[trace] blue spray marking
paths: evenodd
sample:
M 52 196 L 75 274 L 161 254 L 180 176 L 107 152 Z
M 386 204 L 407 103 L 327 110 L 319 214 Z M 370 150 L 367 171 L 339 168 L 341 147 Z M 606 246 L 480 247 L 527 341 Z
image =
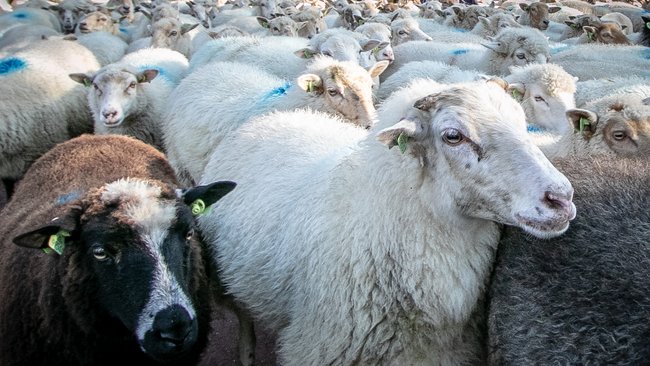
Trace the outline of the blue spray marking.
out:
M 60 196 L 57 198 L 56 203 L 58 205 L 63 205 L 67 203 L 71 202 L 81 197 L 82 196 L 82 192 L 78 191 L 74 191 Z
M 119 30 L 121 33 L 125 33 L 126 35 L 128 33 L 127 29 L 120 27 Z
M 22 19 L 28 18 L 29 14 L 22 12 L 15 12 L 11 15 L 15 18 Z
M 292 85 L 290 82 L 287 82 L 281 86 L 277 87 L 273 89 L 267 93 L 262 97 L 262 101 L 265 101 L 271 98 L 278 97 L 285 95 L 286 95 L 288 90 Z
M 458 56 L 458 55 L 462 55 L 467 53 L 470 51 L 467 49 L 460 49 L 456 50 L 452 50 L 450 53 L 450 54 Z
M 646 59 L 650 59 L 650 48 L 648 48 L 641 51 L 641 57 L 645 58 Z
M 0 59 L 0 77 L 5 75 L 23 70 L 28 66 L 25 61 L 21 59 L 14 57 L 10 57 L 8 58 Z
M 460 28 L 452 28 L 453 30 L 453 32 L 465 33 L 469 31 L 468 30 Z
M 546 131 L 545 129 L 539 126 L 532 124 L 528 124 L 527 127 L 527 132 L 532 133 L 542 133 Z
M 561 44 L 563 45 L 554 46 L 550 48 L 550 54 L 553 55 L 566 50 L 572 47 L 571 45 L 565 44 Z

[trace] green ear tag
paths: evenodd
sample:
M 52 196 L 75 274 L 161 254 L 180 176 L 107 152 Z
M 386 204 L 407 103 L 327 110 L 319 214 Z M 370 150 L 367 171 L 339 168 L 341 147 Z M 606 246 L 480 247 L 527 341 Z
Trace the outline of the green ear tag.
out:
M 590 41 L 594 41 L 595 39 L 595 34 L 593 33 L 588 32 L 587 34 L 588 38 Z
M 401 152 L 402 153 L 404 153 L 406 151 L 407 147 L 407 142 L 409 137 L 404 134 L 405 133 L 400 133 L 400 134 L 397 139 L 397 145 L 398 145 Z
M 204 213 L 206 208 L 205 202 L 201 199 L 196 199 L 191 205 L 191 210 L 192 214 L 196 216 Z
M 51 235 L 48 241 L 48 247 L 43 249 L 44 252 L 48 254 L 55 252 L 60 255 L 62 254 L 65 246 L 65 237 L 69 237 L 71 234 L 64 230 L 61 230 L 55 234 Z
M 310 93 L 314 91 L 314 84 L 313 86 L 314 82 L 312 81 L 308 81 L 307 91 Z
M 522 97 L 521 93 L 516 89 L 513 89 L 511 92 L 512 98 L 518 101 L 521 101 Z
M 380 52 L 378 51 L 380 51 L 378 47 L 377 47 L 373 49 L 372 52 L 375 56 Z
M 645 23 L 646 28 L 650 29 L 650 22 L 646 22 L 648 23 Z
M 86 87 L 90 87 L 92 83 L 88 78 L 84 78 L 83 81 L 84 86 Z
M 311 58 L 313 57 L 313 53 L 311 51 L 305 50 L 303 52 L 305 58 Z
M 589 120 L 583 117 L 581 117 L 579 121 L 579 132 L 582 133 L 585 131 L 586 127 L 590 125 L 590 124 Z

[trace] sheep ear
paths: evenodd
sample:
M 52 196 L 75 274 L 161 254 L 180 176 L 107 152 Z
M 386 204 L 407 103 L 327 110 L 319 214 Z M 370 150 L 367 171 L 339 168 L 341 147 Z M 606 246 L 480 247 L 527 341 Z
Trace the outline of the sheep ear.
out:
M 478 17 L 480 23 L 482 23 L 484 27 L 490 27 L 491 25 L 490 21 L 487 17 L 481 16 Z
M 646 105 L 646 106 L 650 105 L 650 97 L 646 98 L 642 100 L 642 104 Z
M 456 15 L 461 16 L 463 15 L 463 10 L 460 8 L 456 6 L 452 6 L 452 9 Z
M 399 15 L 399 12 L 397 12 L 392 16 L 391 20 L 390 18 L 391 23 L 397 19 Z M 438 11 L 439 10 L 435 11 L 438 12 Z
M 372 79 L 373 78 L 377 77 L 380 75 L 385 71 L 389 64 L 389 61 L 385 60 L 376 63 L 368 69 L 368 71 Z
M 548 13 L 555 13 L 561 10 L 561 8 L 559 7 L 549 7 L 548 9 Z
M 320 93 L 322 88 L 322 80 L 319 75 L 313 74 L 303 74 L 298 77 L 297 82 L 299 87 L 308 93 L 315 92 L 315 91 Z
M 88 87 L 92 85 L 92 77 L 86 74 L 82 73 L 72 73 L 74 74 L 69 74 L 69 77 L 73 80 L 85 86 L 86 87 Z
M 408 140 L 418 136 L 422 131 L 422 127 L 418 117 L 413 116 L 403 118 L 396 124 L 378 132 L 377 139 L 388 147 L 389 149 L 395 146 L 399 146 L 401 152 L 403 153 L 407 150 Z
M 257 19 L 258 23 L 264 28 L 269 29 L 269 22 L 267 18 L 260 16 L 258 16 Z
M 207 185 L 198 186 L 184 190 L 177 190 L 176 193 L 179 198 L 183 200 L 183 202 L 191 208 L 193 215 L 198 215 L 203 213 L 213 204 L 230 192 L 236 187 L 236 183 L 231 181 L 218 181 Z
M 368 40 L 365 43 L 361 42 L 361 45 L 362 51 L 366 52 L 370 51 L 379 46 L 383 43 L 382 42 L 378 40 L 372 39 Z
M 80 206 L 74 205 L 64 206 L 63 211 L 59 211 L 57 216 L 52 219 L 45 225 L 39 226 L 21 234 L 13 238 L 12 242 L 16 245 L 23 247 L 37 249 L 42 249 L 47 253 L 55 252 L 61 255 L 64 249 L 66 238 L 72 235 L 78 229 L 81 212 Z
M 198 23 L 194 24 L 183 24 L 181 27 L 181 34 L 184 34 L 192 30 L 198 26 L 200 24 Z
M 520 3 L 519 5 L 520 9 L 524 11 L 528 11 L 529 7 L 529 5 L 524 3 Z
M 598 118 L 597 114 L 591 111 L 583 109 L 570 109 L 566 111 L 566 115 L 570 122 L 574 130 L 574 132 L 579 133 L 586 139 L 584 140 L 589 140 L 595 133 L 597 128 Z
M 483 46 L 494 51 L 495 52 L 499 53 L 503 53 L 505 52 L 504 48 L 505 48 L 503 43 L 502 42 L 494 41 L 492 42 L 486 43 L 482 43 Z
M 149 82 L 150 82 L 154 79 L 159 75 L 159 71 L 155 69 L 147 69 L 140 73 L 136 75 L 136 76 L 138 83 Z
M 445 18 L 446 17 L 445 13 L 441 10 L 436 9 L 435 12 L 438 16 Z
M 491 77 L 485 81 L 488 83 L 491 83 L 495 85 L 496 85 L 502 89 L 507 92 L 509 87 L 509 85 L 507 81 L 505 79 L 498 77 L 494 76 L 496 77 Z
M 308 48 L 304 48 L 294 52 L 295 55 L 301 58 L 308 59 L 313 58 L 315 54 L 319 53 L 318 52 L 312 49 Z
M 506 90 L 508 94 L 509 94 L 513 97 L 512 98 L 519 102 L 521 102 L 522 101 L 526 91 L 525 85 L 521 83 L 510 83 L 512 84 L 508 84 L 508 86 Z

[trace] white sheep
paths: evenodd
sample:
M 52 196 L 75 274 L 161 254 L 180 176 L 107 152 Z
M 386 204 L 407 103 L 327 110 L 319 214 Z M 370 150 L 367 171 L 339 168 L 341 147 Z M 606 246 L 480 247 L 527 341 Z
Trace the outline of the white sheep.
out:
M 431 42 L 415 41 L 403 45 L 399 45 L 394 48 L 395 60 L 381 77 L 383 81 L 402 65 L 408 62 L 425 60 L 440 61 L 466 69 L 473 69 L 493 75 L 508 75 L 510 66 L 523 66 L 530 63 L 546 63 L 550 57 L 550 49 L 547 39 L 539 30 L 530 28 L 515 28 L 511 27 L 501 30 L 491 42 L 486 42 L 482 45 L 474 43 L 454 44 L 439 42 Z
M 94 119 L 94 129 L 96 134 L 118 134 L 132 136 L 161 150 L 163 146 L 161 129 L 163 114 L 169 95 L 188 70 L 188 60 L 181 54 L 172 50 L 157 48 L 150 48 L 126 55 L 121 61 L 104 67 L 93 74 L 80 73 L 70 74 L 72 79 L 88 87 L 88 103 Z
M 220 269 L 220 275 L 232 295 L 248 307 L 264 323 L 279 332 L 279 358 L 282 365 L 446 365 L 483 364 L 480 325 L 482 299 L 499 238 L 499 224 L 515 225 L 540 238 L 562 234 L 575 214 L 570 183 L 527 138 L 523 111 L 498 85 L 482 82 L 444 86 L 430 81 L 396 95 L 379 113 L 381 119 L 368 135 L 335 119 L 308 111 L 277 113 L 261 117 L 240 128 L 214 151 L 202 180 L 224 175 L 237 179 L 238 188 L 220 201 L 218 209 L 198 219 Z
M 533 129 L 541 128 L 553 131 L 557 133 L 565 133 L 569 131 L 565 116 L 566 111 L 575 107 L 574 94 L 576 90 L 576 79 L 565 71 L 559 66 L 552 64 L 532 64 L 521 67 L 511 67 L 509 75 L 504 77 L 507 84 L 507 90 L 521 105 L 526 115 L 526 119 Z M 462 70 L 457 67 L 434 61 L 419 61 L 406 64 L 382 83 L 377 96 L 381 99 L 385 99 L 398 88 L 407 86 L 414 78 L 427 78 L 446 84 L 484 79 L 488 79 L 490 77 L 474 70 Z
M 390 23 L 392 38 L 392 44 L 396 46 L 397 45 L 411 41 L 432 41 L 431 37 L 420 29 L 419 23 L 414 18 L 406 18 L 404 19 L 395 19 Z
M 79 36 L 83 34 L 99 31 L 107 32 L 120 37 L 125 41 L 129 40 L 128 34 L 120 28 L 119 24 L 113 21 L 110 15 L 103 11 L 94 11 L 80 17 L 77 27 L 75 30 L 75 35 Z
M 521 27 L 521 26 L 510 13 L 496 13 L 487 17 L 481 16 L 478 18 L 479 22 L 472 28 L 471 33 L 480 36 L 484 38 L 495 36 L 501 29 L 511 27 Z
M 295 81 L 290 83 L 271 74 L 266 73 L 251 65 L 234 63 L 211 63 L 193 72 L 185 78 L 170 97 L 163 128 L 165 146 L 170 162 L 181 178 L 187 182 L 199 180 L 211 152 L 228 132 L 237 128 L 249 119 L 274 110 L 289 110 L 299 108 L 309 108 L 343 116 L 351 123 L 368 128 L 374 121 L 375 113 L 371 92 L 372 78 L 385 69 L 387 61 L 379 62 L 367 71 L 354 63 L 337 61 L 327 57 L 317 57 Z
M 649 48 L 641 46 L 617 45 L 613 44 L 587 44 L 583 45 L 575 45 L 553 55 L 553 62 L 563 67 L 566 71 L 582 80 L 598 79 L 602 78 L 628 76 L 633 75 L 644 77 L 650 77 L 650 61 L 648 57 L 650 54 Z
M 198 27 L 198 23 L 193 24 L 183 23 L 177 19 L 173 18 L 162 18 L 152 24 L 152 36 L 140 39 L 130 44 L 126 53 L 131 53 L 141 49 L 151 47 L 166 48 L 177 51 L 181 53 L 189 59 L 193 53 L 192 44 L 192 36 L 188 33 Z
M 0 96 L 0 103 L 0 179 L 19 179 L 32 162 L 56 144 L 83 133 L 92 132 L 92 118 L 86 105 L 84 88 L 68 78 L 68 73 L 79 72 L 92 72 L 100 68 L 95 56 L 86 48 L 75 41 L 53 39 L 37 41 L 10 55 L 0 55 Z
M 581 108 L 567 111 L 567 115 L 571 128 L 575 129 L 576 133 L 560 135 L 539 134 L 535 137 L 535 141 L 550 159 L 571 156 L 587 156 L 596 154 L 635 155 L 647 155 L 650 151 L 650 86 L 646 85 L 632 88 L 628 90 L 622 89 L 615 93 L 590 101 Z
M 267 29 L 270 35 L 281 36 L 298 37 L 300 31 L 308 24 L 305 22 L 298 22 L 294 21 L 291 17 L 287 16 L 279 16 L 271 19 L 269 19 L 262 17 L 257 17 L 258 21 L 262 27 Z
M 78 42 L 86 47 L 94 54 L 101 65 L 104 66 L 118 61 L 123 57 L 126 52 L 128 45 L 123 39 L 114 35 L 113 34 L 101 31 L 95 31 L 77 36 Z
M 385 60 L 392 61 L 394 60 L 394 54 L 391 42 L 391 27 L 383 23 L 367 22 L 355 28 L 355 32 L 360 33 L 369 39 L 374 39 L 383 42 L 387 42 L 387 46 L 380 49 L 378 47 L 372 51 L 375 52 L 375 57 L 377 61 Z
M 14 26 L 0 35 L 0 51 L 7 52 L 24 47 L 33 42 L 47 37 L 60 35 L 61 34 L 48 26 L 28 24 L 23 24 Z
M 650 78 L 645 78 L 637 76 L 629 76 L 627 77 L 615 77 L 603 79 L 596 79 L 581 81 L 576 84 L 576 92 L 575 96 L 576 102 L 576 106 L 582 107 L 588 102 L 610 95 L 630 92 L 634 89 L 643 88 L 648 85 L 650 85 Z
M 61 27 L 58 18 L 51 12 L 46 10 L 33 8 L 20 8 L 8 13 L 0 14 L 0 35 L 14 26 L 27 24 L 30 25 L 40 25 L 48 27 L 58 32 L 61 32 Z

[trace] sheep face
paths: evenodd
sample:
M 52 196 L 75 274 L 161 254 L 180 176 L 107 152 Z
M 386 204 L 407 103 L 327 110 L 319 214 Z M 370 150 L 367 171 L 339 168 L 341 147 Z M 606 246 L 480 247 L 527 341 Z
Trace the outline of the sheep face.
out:
M 392 43 L 394 45 L 396 45 L 410 41 L 415 41 L 419 40 L 424 41 L 432 41 L 432 38 L 425 33 L 419 28 L 419 24 L 413 19 L 398 19 L 400 20 L 395 20 L 391 23 Z
M 376 112 L 373 104 L 372 91 L 373 78 L 377 77 L 388 65 L 388 61 L 382 61 L 370 67 L 368 71 L 352 63 L 344 62 L 318 70 L 317 65 L 320 60 L 315 60 L 315 73 L 301 75 L 298 79 L 298 84 L 303 90 L 317 98 L 322 98 L 328 110 L 338 114 L 349 120 L 353 123 L 363 127 L 368 128 L 373 124 Z
M 575 216 L 575 207 L 571 201 L 573 190 L 569 182 L 546 158 L 538 147 L 534 145 L 527 135 L 525 117 L 522 109 L 501 87 L 491 82 L 483 82 L 449 87 L 440 92 L 420 99 L 414 105 L 414 109 L 395 125 L 379 132 L 378 139 L 390 146 L 401 144 L 434 184 L 449 184 L 444 193 L 452 197 L 456 207 L 463 215 L 494 221 L 499 223 L 517 226 L 538 237 L 550 237 L 562 234 Z M 439 177 L 450 177 L 450 181 Z
M 187 33 L 198 26 L 200 24 L 181 24 L 178 20 L 170 18 L 165 18 L 158 21 L 153 24 L 152 34 L 151 47 L 166 48 L 178 51 L 187 56 L 189 52 L 188 46 L 184 45 L 184 40 L 189 40 Z
M 58 216 L 42 228 L 14 238 L 16 244 L 29 247 L 47 247 L 49 235 L 56 232 L 65 243 L 56 259 L 67 262 L 68 271 L 84 274 L 79 283 L 68 283 L 64 286 L 84 288 L 85 299 L 99 316 L 117 320 L 133 334 L 143 352 L 159 362 L 175 361 L 192 352 L 197 345 L 200 324 L 193 299 L 198 286 L 195 269 L 203 271 L 199 245 L 195 237 L 192 209 L 184 202 L 184 197 L 195 197 L 199 191 L 208 206 L 235 187 L 233 182 L 221 182 L 180 193 L 160 182 L 126 178 L 118 180 L 93 190 L 61 209 Z
M 281 8 L 277 4 L 277 0 L 255 0 L 251 1 L 251 5 L 257 6 L 259 9 L 259 15 L 267 19 L 271 19 L 277 16 L 283 15 Z
M 108 68 L 99 71 L 95 76 L 91 76 L 83 74 L 74 74 L 70 75 L 72 79 L 92 88 L 88 91 L 88 102 L 94 118 L 95 123 L 99 123 L 108 128 L 116 127 L 122 125 L 126 118 L 140 111 L 140 107 L 138 104 L 138 93 L 141 93 L 142 83 L 149 83 L 158 75 L 158 71 L 150 69 L 142 72 L 136 72 L 119 69 Z
M 585 150 L 602 152 L 609 150 L 615 154 L 625 156 L 650 154 L 650 97 L 640 101 L 638 96 L 629 96 L 622 97 L 608 98 L 604 108 L 593 108 L 599 113 L 586 109 L 574 109 L 567 111 L 566 115 L 571 123 L 571 127 L 578 133 Z
M 50 6 L 50 9 L 57 11 L 59 20 L 61 24 L 62 29 L 65 34 L 69 34 L 74 32 L 77 22 L 79 18 L 79 10 L 72 8 L 68 8 L 60 6 Z
M 528 25 L 534 28 L 542 30 L 546 30 L 548 28 L 549 20 L 549 13 L 553 13 L 558 11 L 562 8 L 556 7 L 550 7 L 546 4 L 539 2 L 530 4 L 521 3 L 520 6 L 521 9 L 526 12 L 528 21 L 524 25 Z
M 211 18 L 209 15 L 211 8 L 210 6 L 206 6 L 202 4 L 192 1 L 188 1 L 187 3 L 190 9 L 190 14 L 199 20 L 200 23 L 207 29 L 211 28 Z
M 79 33 L 87 33 L 99 31 L 103 31 L 111 33 L 113 31 L 114 25 L 112 20 L 109 15 L 99 11 L 95 11 L 86 15 L 79 20 L 78 29 Z
M 543 85 L 532 82 L 528 84 L 516 83 L 508 85 L 508 90 L 520 103 L 526 114 L 528 123 L 534 124 L 546 129 L 565 133 L 570 131 L 566 122 L 566 111 L 575 107 L 574 92 L 562 91 L 552 93 Z
M 583 29 L 586 34 L 587 34 L 588 42 L 596 42 L 608 44 L 622 44 L 631 45 L 631 43 L 627 37 L 623 32 L 620 27 L 617 23 L 604 23 L 594 26 L 584 26 Z

